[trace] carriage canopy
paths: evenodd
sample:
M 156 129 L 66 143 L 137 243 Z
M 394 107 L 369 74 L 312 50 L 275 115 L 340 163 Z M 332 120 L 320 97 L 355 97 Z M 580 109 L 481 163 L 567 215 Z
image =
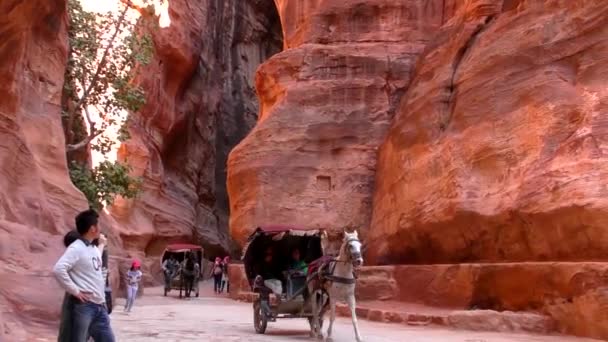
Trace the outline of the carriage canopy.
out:
M 203 249 L 201 246 L 187 243 L 172 243 L 167 246 L 161 256 L 160 265 L 173 254 L 178 262 L 180 262 L 184 260 L 187 253 L 190 252 L 194 253 L 197 257 L 198 262 L 200 263 L 202 259 Z
M 196 245 L 184 243 L 175 243 L 167 246 L 166 249 L 167 251 L 177 253 L 181 252 L 194 251 L 192 252 L 201 251 L 203 247 Z

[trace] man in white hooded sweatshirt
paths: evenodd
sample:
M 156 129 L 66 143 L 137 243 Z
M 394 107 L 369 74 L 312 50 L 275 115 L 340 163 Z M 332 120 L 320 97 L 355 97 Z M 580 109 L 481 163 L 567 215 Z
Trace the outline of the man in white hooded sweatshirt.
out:
M 105 283 L 102 271 L 102 262 L 101 251 L 91 242 L 100 237 L 100 230 L 98 226 L 98 214 L 93 210 L 87 210 L 77 215 L 75 219 L 77 230 L 81 237 L 70 245 L 54 267 L 54 274 L 60 285 L 70 294 L 73 301 L 72 322 L 72 337 L 74 342 L 86 342 L 90 335 L 95 342 L 115 342 L 115 338 L 111 328 L 109 318 L 105 304 Z

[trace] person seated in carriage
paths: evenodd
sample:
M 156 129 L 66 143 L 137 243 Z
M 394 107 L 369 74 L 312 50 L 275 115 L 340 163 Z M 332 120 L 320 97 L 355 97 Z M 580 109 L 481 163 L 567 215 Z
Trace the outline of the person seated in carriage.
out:
M 277 266 L 277 262 L 274 258 L 274 251 L 272 247 L 268 247 L 265 251 L 264 258 L 264 262 L 258 265 L 256 269 L 256 273 L 258 277 L 257 282 L 260 287 L 259 281 L 263 281 L 263 285 L 277 295 L 281 295 L 283 291 L 282 282 L 282 277 L 280 268 Z
M 292 259 L 292 260 L 288 268 L 288 271 L 290 274 L 305 275 L 308 273 L 308 267 L 307 263 L 303 260 L 302 260 L 300 251 L 298 248 L 294 248 L 291 255 Z
M 171 288 L 171 279 L 176 276 L 179 270 L 180 265 L 176 259 L 175 255 L 171 254 L 169 258 L 164 261 L 162 265 L 162 270 L 164 274 L 165 286 L 166 290 Z
M 263 263 L 256 265 L 255 270 L 256 277 L 254 281 L 254 286 L 259 290 L 260 294 L 261 303 L 264 313 L 267 317 L 271 318 L 272 314 L 269 303 L 269 296 L 271 292 L 278 296 L 283 295 L 282 277 L 280 268 L 277 266 L 277 262 L 274 258 L 274 251 L 272 247 L 267 247 L 264 253 Z

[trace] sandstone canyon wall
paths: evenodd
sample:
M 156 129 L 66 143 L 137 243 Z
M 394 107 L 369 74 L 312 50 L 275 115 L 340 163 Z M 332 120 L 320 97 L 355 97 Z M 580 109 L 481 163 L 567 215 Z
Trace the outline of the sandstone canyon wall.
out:
M 211 253 L 226 252 L 231 248 L 227 231 L 227 197 L 225 189 L 225 164 L 228 152 L 255 123 L 258 109 L 253 88 L 253 77 L 258 64 L 282 48 L 279 18 L 272 1 L 186 1 L 172 0 L 170 4 L 171 27 L 159 28 L 151 24 L 149 28 L 155 42 L 155 58 L 140 80 L 148 95 L 148 106 L 140 113 L 132 114 L 130 128 L 133 139 L 121 148 L 119 156 L 133 165 L 135 173 L 144 177 L 144 193 L 135 201 L 118 201 L 111 211 L 115 218 L 104 214 L 101 227 L 111 236 L 111 284 L 116 288 L 119 284 L 119 270 L 124 269 L 130 257 L 143 257 L 147 275 L 158 269 L 158 254 L 171 239 L 181 239 L 203 243 Z M 68 49 L 66 1 L 9 1 L 0 1 L 0 107 L 0 338 L 15 341 L 48 334 L 57 322 L 62 294 L 49 270 L 62 252 L 61 235 L 73 227 L 73 215 L 88 206 L 85 198 L 70 182 L 66 164 L 64 135 L 62 130 L 60 104 Z
M 258 108 L 253 87 L 253 79 L 258 65 L 283 47 L 278 15 L 272 0 L 258 1 L 197 1 L 171 0 L 169 4 L 170 27 L 151 29 L 156 51 L 154 59 L 146 68 L 140 81 L 147 92 L 147 104 L 141 112 L 132 115 L 130 127 L 131 139 L 121 147 L 120 156 L 134 167 L 134 173 L 144 179 L 143 192 L 139 198 L 132 201 L 119 201 L 111 210 L 119 222 L 122 240 L 134 256 L 149 257 L 150 266 L 158 268 L 157 258 L 168 241 L 177 240 L 200 242 L 206 249 L 209 257 L 224 254 L 233 249 L 228 234 L 228 205 L 225 187 L 225 168 L 228 151 L 245 136 L 256 121 Z
M 409 84 L 410 72 L 418 55 L 443 22 L 443 1 L 405 1 L 373 0 L 325 1 L 277 0 L 287 50 L 273 57 L 259 68 L 256 80 L 256 88 L 260 101 L 260 114 L 256 127 L 230 154 L 228 166 L 228 191 L 230 195 L 230 229 L 233 237 L 242 244 L 254 227 L 265 224 L 293 224 L 314 227 L 328 227 L 337 230 L 347 227 L 355 227 L 367 232 L 371 214 L 371 204 L 377 148 L 384 138 L 401 95 Z
M 459 307 L 504 310 L 535 310 L 551 316 L 561 332 L 608 338 L 608 288 L 605 171 L 608 58 L 608 3 L 602 1 L 516 0 L 412 1 L 277 1 L 287 50 L 273 57 L 259 68 L 255 83 L 261 105 L 257 126 L 230 155 L 228 185 L 231 202 L 231 235 L 242 244 L 254 226 L 269 223 L 287 223 L 338 230 L 348 226 L 360 228 L 368 245 L 367 264 L 424 264 L 400 267 L 396 278 L 414 286 L 401 288 L 400 297 L 427 304 L 447 303 L 439 292 L 465 289 L 471 293 L 458 302 Z M 525 288 L 530 279 L 537 279 L 532 291 Z M 436 282 L 433 289 L 421 285 Z
M 398 110 L 392 127 L 379 153 L 376 188 L 370 238 L 372 261 L 380 263 L 447 263 L 475 261 L 547 261 L 608 260 L 608 242 L 605 158 L 608 105 L 607 79 L 608 73 L 608 2 L 590 1 L 467 1 L 455 17 L 445 25 L 421 57 L 411 85 Z
M 231 147 L 257 122 L 255 129 L 230 155 L 228 178 L 232 236 L 241 243 L 256 224 L 289 223 L 338 229 L 347 226 L 361 228 L 369 244 L 368 263 L 431 263 L 492 262 L 481 266 L 431 265 L 399 269 L 394 279 L 414 284 L 402 298 L 413 299 L 411 288 L 444 304 L 458 288 L 458 305 L 488 302 L 513 310 L 539 309 L 557 319 L 565 332 L 608 338 L 605 263 L 563 266 L 555 261 L 607 260 L 603 172 L 607 102 L 607 3 L 602 1 L 530 0 L 405 1 L 373 0 L 276 0 L 281 26 L 272 0 L 170 0 L 171 26 L 152 30 L 157 55 L 140 80 L 148 92 L 147 108 L 131 117 L 131 139 L 119 152 L 144 179 L 144 193 L 135 201 L 118 201 L 104 222 L 112 237 L 114 284 L 119 264 L 127 254 L 145 259 L 147 273 L 158 268 L 157 256 L 168 241 L 175 239 L 199 241 L 213 254 L 232 249 L 226 228 L 225 159 Z M 23 340 L 57 320 L 61 292 L 48 272 L 61 251 L 60 235 L 72 227 L 73 215 L 88 204 L 68 179 L 59 106 L 67 51 L 65 0 L 0 1 L 0 181 L 0 339 Z M 530 278 L 543 283 L 540 291 L 518 291 Z M 498 261 L 544 261 L 552 261 L 549 269 L 541 263 L 502 266 Z M 285 45 L 286 50 L 263 65 L 253 79 L 258 65 Z M 254 83 L 262 105 L 255 105 Z
M 0 339 L 9 334 L 7 341 L 25 340 L 28 333 L 36 334 L 40 323 L 58 313 L 61 293 L 50 273 L 52 262 L 57 259 L 61 250 L 61 242 L 57 235 L 72 227 L 73 215 L 82 208 L 87 206 L 84 196 L 71 184 L 67 171 L 60 105 L 67 51 L 67 45 L 65 1 L 34 0 L 30 1 L 8 0 L 0 2 L 0 119 Z M 30 322 L 28 332 L 20 327 L 22 319 Z M 50 297 L 41 289 L 56 290 L 56 296 Z
M 370 231 L 368 261 L 379 264 L 410 263 L 423 264 L 481 262 L 480 271 L 470 280 L 445 282 L 454 286 L 472 285 L 474 295 L 466 305 L 499 310 L 537 310 L 553 317 L 560 332 L 608 339 L 608 273 L 606 269 L 608 235 L 606 207 L 606 117 L 608 113 L 608 3 L 595 1 L 466 1 L 443 27 L 434 41 L 421 56 L 411 84 L 397 112 L 392 126 L 379 152 L 373 213 Z M 450 277 L 455 280 L 464 268 L 454 264 Z M 540 297 L 522 297 L 529 285 Z M 435 266 L 433 279 L 439 279 L 442 273 Z

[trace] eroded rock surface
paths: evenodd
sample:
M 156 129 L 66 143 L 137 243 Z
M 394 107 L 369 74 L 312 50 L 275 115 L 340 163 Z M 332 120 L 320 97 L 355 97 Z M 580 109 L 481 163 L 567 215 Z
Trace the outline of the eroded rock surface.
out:
M 379 263 L 421 263 L 479 261 L 604 260 L 608 258 L 607 244 L 605 184 L 606 113 L 608 109 L 606 86 L 608 40 L 608 3 L 592 1 L 467 1 L 454 18 L 445 25 L 423 55 L 379 155 L 370 248 L 371 261 Z
M 140 81 L 148 93 L 148 105 L 141 115 L 133 115 L 131 130 L 133 140 L 123 147 L 119 157 L 128 159 L 137 175 L 143 175 L 145 190 L 141 198 L 133 202 L 119 202 L 112 211 L 116 219 L 104 215 L 101 226 L 111 238 L 111 281 L 118 296 L 121 275 L 134 256 L 142 259 L 147 283 L 154 283 L 153 272 L 158 271 L 158 255 L 168 240 L 177 239 L 202 242 L 210 253 L 227 252 L 230 248 L 227 224 L 224 166 L 228 151 L 255 123 L 257 108 L 253 87 L 253 75 L 258 64 L 282 48 L 278 17 L 272 1 L 207 1 L 195 3 L 175 0 L 170 3 L 171 27 L 153 29 L 156 57 Z M 0 296 L 0 339 L 25 340 L 41 331 L 55 330 L 62 293 L 49 271 L 63 250 L 61 235 L 73 227 L 73 215 L 88 206 L 84 197 L 72 185 L 68 176 L 60 109 L 63 78 L 67 57 L 66 1 L 7 1 L 0 3 L 0 111 Z
M 139 256 L 158 257 L 169 240 L 195 241 L 203 245 L 209 255 L 224 254 L 232 250 L 227 225 L 227 196 L 225 192 L 225 165 L 228 152 L 254 125 L 257 115 L 257 102 L 253 88 L 254 73 L 260 63 L 282 48 L 280 24 L 272 1 L 192 1 L 176 0 L 169 3 L 170 27 L 152 30 L 156 51 L 154 59 L 146 69 L 140 81 L 147 92 L 147 105 L 141 112 L 133 115 L 130 130 L 132 139 L 121 147 L 120 156 L 134 166 L 134 173 L 144 178 L 144 191 L 137 200 L 118 202 L 112 211 L 120 224 L 120 232 L 126 248 L 139 252 Z M 155 258 L 151 263 L 159 263 Z
M 416 58 L 442 22 L 442 1 L 320 1 L 278 0 L 278 4 L 287 50 L 275 56 L 260 67 L 256 79 L 256 88 L 260 101 L 260 117 L 253 131 L 231 152 L 228 165 L 228 188 L 231 208 L 230 227 L 232 235 L 241 245 L 256 226 L 267 224 L 292 224 L 311 227 L 325 227 L 338 230 L 350 225 L 366 232 L 370 221 L 372 192 L 377 149 L 385 135 L 400 97 L 409 83 L 410 74 Z
M 13 341 L 24 340 L 29 333 L 35 333 L 42 323 L 52 320 L 59 307 L 61 298 L 48 297 L 41 289 L 56 290 L 55 280 L 49 277 L 49 270 L 62 247 L 56 235 L 72 227 L 73 214 L 86 205 L 86 199 L 71 184 L 67 172 L 60 106 L 64 70 L 67 56 L 66 14 L 65 1 L 47 1 L 43 0 L 23 1 L 8 0 L 0 2 L 0 117 L 0 280 L 0 338 Z M 29 332 L 23 329 L 22 323 L 28 324 Z
M 606 88 L 608 40 L 608 3 L 591 1 L 468 1 L 457 9 L 455 17 L 445 24 L 434 41 L 421 56 L 412 81 L 379 154 L 368 260 L 374 263 L 427 263 L 561 261 L 604 261 L 608 260 L 607 244 L 605 185 L 606 114 L 608 110 L 608 95 Z M 606 273 L 595 274 L 578 290 L 568 293 L 583 275 L 546 274 L 542 277 L 517 272 L 500 282 L 500 272 L 483 273 L 472 299 L 481 305 L 510 305 L 519 310 L 529 308 L 543 311 L 555 318 L 561 331 L 602 338 L 608 337 L 602 327 L 608 325 L 605 315 L 599 313 L 606 305 Z M 528 283 L 536 291 L 557 275 L 573 283 L 565 287 L 562 282 L 549 282 L 543 298 L 532 298 L 523 288 L 519 297 L 511 295 L 518 282 Z

